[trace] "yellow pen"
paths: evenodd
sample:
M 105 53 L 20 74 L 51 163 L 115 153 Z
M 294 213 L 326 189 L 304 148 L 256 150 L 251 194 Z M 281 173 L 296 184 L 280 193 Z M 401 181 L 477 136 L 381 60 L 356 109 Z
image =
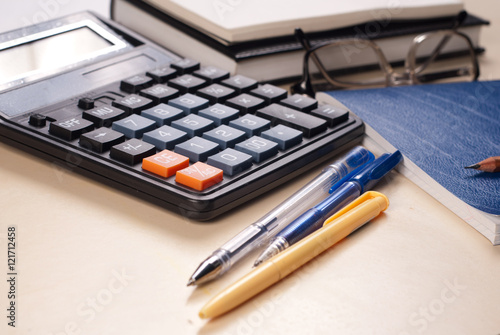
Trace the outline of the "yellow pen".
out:
M 267 261 L 211 299 L 199 312 L 200 318 L 212 318 L 228 312 L 288 275 L 348 235 L 352 232 L 378 215 L 388 207 L 389 202 L 386 196 L 373 190 L 363 194 L 341 210 L 326 220 L 323 227 Z

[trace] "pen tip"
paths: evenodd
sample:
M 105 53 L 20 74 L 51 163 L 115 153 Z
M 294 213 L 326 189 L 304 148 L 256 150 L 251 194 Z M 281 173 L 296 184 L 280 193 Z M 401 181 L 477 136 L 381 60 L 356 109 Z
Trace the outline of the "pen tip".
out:
M 187 284 L 187 286 L 193 286 L 195 284 L 195 280 L 192 278 L 190 278 Z

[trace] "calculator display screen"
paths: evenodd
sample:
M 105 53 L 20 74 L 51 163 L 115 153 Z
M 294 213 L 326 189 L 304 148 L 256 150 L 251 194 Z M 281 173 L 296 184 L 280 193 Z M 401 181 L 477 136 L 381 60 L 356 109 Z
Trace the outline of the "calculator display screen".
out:
M 59 67 L 66 64 L 71 64 L 95 52 L 111 46 L 110 42 L 98 35 L 88 27 L 82 27 L 77 29 L 54 35 L 13 47 L 0 51 L 0 77 L 2 82 L 8 82 L 30 73 L 44 69 L 49 69 Z
M 50 36 L 0 51 L 0 77 L 2 82 L 8 82 L 35 71 L 60 67 L 61 65 L 70 64 L 87 56 L 111 46 L 111 42 L 103 38 L 88 27 L 82 27 L 73 30 Z
M 15 32 L 17 36 L 0 44 L 0 91 L 3 84 L 12 87 L 51 75 L 73 67 L 80 64 L 88 63 L 104 55 L 109 55 L 116 51 L 127 49 L 129 44 L 112 32 L 94 21 L 88 20 L 83 20 L 75 23 L 57 25 L 49 29 L 43 29 L 28 35 L 22 34 L 22 30 Z

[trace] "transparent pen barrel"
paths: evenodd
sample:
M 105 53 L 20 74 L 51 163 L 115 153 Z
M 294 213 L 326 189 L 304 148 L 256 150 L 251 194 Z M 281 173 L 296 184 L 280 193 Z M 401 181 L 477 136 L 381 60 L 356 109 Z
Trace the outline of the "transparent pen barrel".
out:
M 226 263 L 235 263 L 247 254 L 249 251 L 254 250 L 262 244 L 266 242 L 283 228 L 287 224 L 311 207 L 318 203 L 327 196 L 331 187 L 340 181 L 350 173 L 367 162 L 370 158 L 371 153 L 362 147 L 358 146 L 353 149 L 347 154 L 339 160 L 325 168 L 319 175 L 272 210 L 257 221 L 242 231 L 219 249 L 219 253 L 224 253 L 223 262 L 226 266 L 230 266 Z
M 287 224 L 311 207 L 317 204 L 327 196 L 331 188 L 338 183 L 345 177 L 367 162 L 370 158 L 371 153 L 362 147 L 358 146 L 351 150 L 346 156 L 325 168 L 319 175 L 272 210 L 258 221 L 258 224 L 264 226 L 269 233 L 266 237 L 272 237 Z

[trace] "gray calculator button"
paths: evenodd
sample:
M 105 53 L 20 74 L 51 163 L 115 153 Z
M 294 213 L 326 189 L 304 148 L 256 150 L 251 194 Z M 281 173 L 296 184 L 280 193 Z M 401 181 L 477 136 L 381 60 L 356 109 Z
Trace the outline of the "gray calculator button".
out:
M 175 145 L 189 139 L 188 135 L 184 132 L 169 126 L 163 126 L 152 131 L 148 132 L 144 134 L 142 140 L 146 142 L 155 145 L 156 149 L 162 150 L 166 149 L 171 150 L 175 147 Z
M 156 122 L 157 126 L 170 125 L 172 121 L 182 118 L 185 115 L 183 110 L 163 103 L 156 106 L 141 112 L 141 116 L 145 117 L 152 120 Z
M 172 106 L 176 107 L 184 111 L 186 115 L 190 113 L 195 113 L 202 109 L 209 107 L 209 102 L 206 98 L 199 97 L 190 93 L 187 93 L 168 102 L 168 104 Z
M 175 152 L 189 158 L 191 162 L 196 162 L 200 161 L 202 162 L 206 161 L 208 157 L 213 155 L 219 152 L 219 146 L 217 143 L 204 139 L 200 137 L 194 137 L 189 140 L 175 146 L 174 151 Z
M 268 139 L 277 143 L 280 150 L 285 150 L 290 148 L 302 142 L 302 138 L 303 136 L 301 131 L 294 129 L 281 125 L 277 125 L 277 126 L 265 131 L 261 133 L 261 137 Z
M 258 136 L 254 136 L 249 139 L 243 142 L 239 143 L 235 145 L 235 149 L 242 152 L 249 154 L 253 157 L 254 162 L 258 163 L 263 161 L 277 154 L 278 152 L 278 144 Z
M 234 108 L 217 103 L 205 109 L 198 111 L 198 115 L 212 120 L 218 126 L 224 124 L 228 124 L 232 120 L 236 120 L 239 116 L 239 110 Z
M 270 129 L 271 123 L 270 121 L 260 117 L 250 114 L 241 117 L 235 120 L 229 122 L 229 126 L 244 131 L 247 135 L 248 138 L 255 135 L 260 135 L 261 132 L 265 130 Z
M 233 176 L 251 167 L 253 159 L 251 155 L 229 148 L 215 155 L 208 157 L 207 164 L 222 169 L 225 175 Z
M 112 127 L 113 130 L 123 133 L 126 137 L 131 138 L 141 138 L 144 133 L 151 130 L 155 129 L 156 125 L 155 121 L 149 119 L 135 114 L 118 121 L 113 122 Z
M 212 129 L 214 126 L 214 121 L 199 116 L 195 114 L 190 114 L 178 120 L 172 122 L 171 126 L 187 133 L 191 137 L 197 136 L 201 136 L 205 132 Z
M 216 143 L 218 143 L 221 149 L 232 148 L 238 143 L 245 140 L 247 138 L 245 132 L 225 125 L 222 125 L 218 127 L 203 134 L 203 138 L 207 139 Z

